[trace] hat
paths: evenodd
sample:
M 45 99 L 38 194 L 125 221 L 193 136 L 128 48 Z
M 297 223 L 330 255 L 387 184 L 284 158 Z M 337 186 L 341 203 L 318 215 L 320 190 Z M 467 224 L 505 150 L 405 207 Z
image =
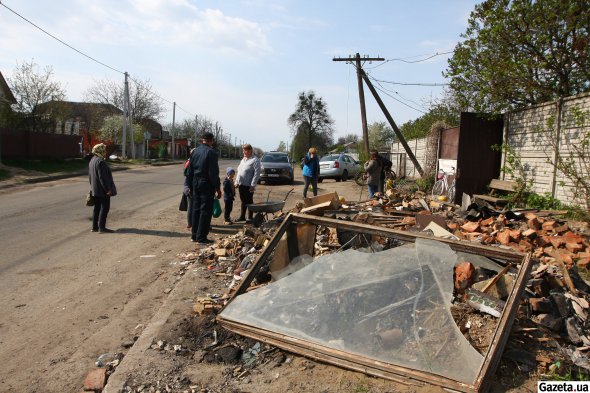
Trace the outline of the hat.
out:
M 228 167 L 226 171 L 227 176 L 228 175 L 232 173 L 236 173 L 235 172 L 234 168 L 230 167 Z
M 205 140 L 212 140 L 214 139 L 214 135 L 210 132 L 206 132 L 202 134 L 202 139 Z

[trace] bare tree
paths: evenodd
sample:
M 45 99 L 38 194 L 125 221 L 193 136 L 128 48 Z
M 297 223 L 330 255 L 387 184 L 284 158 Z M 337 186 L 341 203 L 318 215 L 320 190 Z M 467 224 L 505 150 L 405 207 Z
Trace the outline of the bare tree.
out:
M 155 92 L 148 80 L 143 81 L 132 79 L 129 85 L 130 114 L 132 119 L 149 119 L 156 120 L 160 119 L 165 111 L 165 107 L 163 101 Z M 97 80 L 85 93 L 85 101 L 110 104 L 122 110 L 124 109 L 124 83 L 110 80 Z
M 61 101 L 66 99 L 66 93 L 61 83 L 53 80 L 54 75 L 52 66 L 47 66 L 40 70 L 38 65 L 32 58 L 30 62 L 25 61 L 15 67 L 14 72 L 11 78 L 6 79 L 18 103 L 13 107 L 17 112 L 26 113 L 32 113 L 37 105 L 45 102 L 54 101 Z

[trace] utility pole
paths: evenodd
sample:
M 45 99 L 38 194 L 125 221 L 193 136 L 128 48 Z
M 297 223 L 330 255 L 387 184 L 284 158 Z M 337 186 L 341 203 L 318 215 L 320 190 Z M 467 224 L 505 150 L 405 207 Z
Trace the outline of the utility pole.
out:
M 171 154 L 173 161 L 175 157 L 174 132 L 175 126 L 175 114 L 176 102 L 173 102 L 173 118 L 171 134 L 172 143 L 171 150 Z
M 198 147 L 197 146 L 198 140 L 198 115 L 195 115 L 195 139 L 194 148 Z
M 132 114 L 130 109 L 130 105 L 129 88 L 127 83 L 125 93 L 128 109 L 127 108 L 127 113 L 129 121 L 128 120 L 130 138 L 131 148 L 131 154 L 133 159 L 135 159 L 136 158 L 135 151 L 134 132 L 132 120 Z
M 365 99 L 364 95 L 363 84 L 361 74 L 362 67 L 361 65 L 361 56 L 357 52 L 354 58 L 356 64 L 357 76 L 357 81 L 359 93 L 359 97 L 361 113 L 362 128 L 363 134 L 364 146 L 368 158 L 369 156 L 369 150 L 368 129 L 366 115 Z M 371 58 L 366 56 L 362 58 L 363 61 L 384 61 L 384 58 Z M 333 61 L 343 61 L 347 62 L 352 63 L 353 57 L 347 58 L 334 58 Z
M 229 133 L 228 144 L 228 158 L 230 158 L 231 154 L 231 133 Z
M 124 82 L 124 94 L 123 117 L 123 121 L 122 144 L 122 157 L 126 159 L 126 142 L 127 122 L 128 104 L 127 97 L 128 97 L 126 93 L 128 90 L 128 74 L 126 71 L 124 74 L 125 77 Z

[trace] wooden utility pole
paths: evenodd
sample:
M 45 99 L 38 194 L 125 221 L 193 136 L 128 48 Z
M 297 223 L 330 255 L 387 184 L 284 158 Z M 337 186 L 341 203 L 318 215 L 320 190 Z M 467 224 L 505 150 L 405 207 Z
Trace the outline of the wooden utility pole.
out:
M 408 156 L 414 165 L 416 169 L 423 178 L 424 172 L 421 166 L 415 156 L 413 152 L 407 143 L 400 130 L 397 126 L 377 92 L 365 72 L 361 69 L 360 71 L 362 76 L 369 89 L 372 93 L 375 99 L 386 117 L 388 121 L 406 152 Z
M 357 73 L 357 80 L 359 95 L 361 114 L 363 137 L 365 150 L 368 158 L 370 156 L 369 151 L 368 127 L 367 124 L 366 113 L 365 100 L 361 73 L 362 69 L 361 63 L 361 57 L 359 53 L 356 53 L 354 60 L 355 60 Z M 371 58 L 366 56 L 362 58 L 363 61 L 384 61 L 384 58 Z M 349 57 L 350 58 L 334 58 L 333 61 L 343 61 L 352 63 L 353 58 Z

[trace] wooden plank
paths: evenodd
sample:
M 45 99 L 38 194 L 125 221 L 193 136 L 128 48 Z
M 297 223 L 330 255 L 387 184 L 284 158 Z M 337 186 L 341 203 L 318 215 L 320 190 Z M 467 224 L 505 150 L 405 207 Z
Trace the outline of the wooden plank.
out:
M 493 189 L 511 192 L 515 191 L 517 184 L 515 181 L 505 180 L 496 179 L 492 179 L 490 183 L 490 188 Z
M 519 307 L 522 294 L 526 286 L 532 265 L 530 252 L 525 257 L 521 264 L 518 272 L 516 281 L 508 298 L 493 336 L 492 341 L 484 358 L 484 362 L 474 385 L 476 392 L 482 392 L 490 388 L 489 380 L 494 374 L 503 354 L 504 348 L 508 340 L 513 322 Z
M 326 202 L 335 200 L 339 201 L 339 198 L 337 193 L 335 192 L 331 192 L 333 193 L 324 194 L 304 199 L 304 203 L 305 207 L 308 207 L 320 204 Z M 336 209 L 340 206 L 335 206 Z
M 483 200 L 490 202 L 494 204 L 501 203 L 506 203 L 508 202 L 507 199 L 495 197 L 488 195 L 475 194 L 473 195 L 474 199 L 478 199 Z

